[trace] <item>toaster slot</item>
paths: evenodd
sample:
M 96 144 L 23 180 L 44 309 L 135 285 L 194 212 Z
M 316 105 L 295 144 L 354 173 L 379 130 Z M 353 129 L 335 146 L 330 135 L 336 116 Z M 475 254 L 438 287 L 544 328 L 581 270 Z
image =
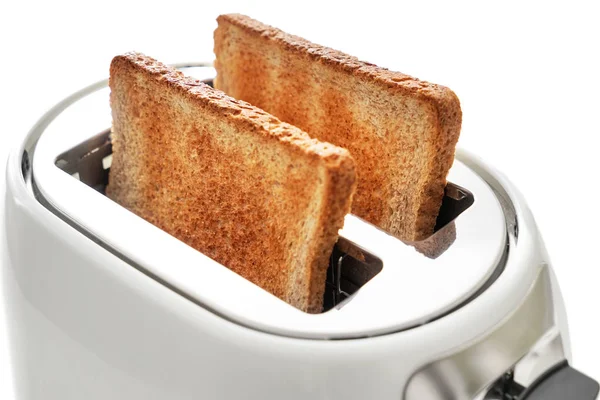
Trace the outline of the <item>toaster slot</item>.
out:
M 112 148 L 110 140 L 110 128 L 58 156 L 55 162 L 56 166 L 77 178 L 87 185 L 104 194 L 104 189 L 108 182 L 108 171 L 110 167 L 112 156 Z M 435 232 L 440 231 L 454 220 L 474 203 L 474 195 L 466 189 L 449 181 L 446 186 L 442 204 L 436 221 Z
M 434 233 L 436 233 L 448 225 L 458 217 L 462 213 L 470 207 L 474 202 L 474 196 L 471 192 L 464 188 L 451 182 L 447 182 L 442 203 L 436 222 Z M 202 81 L 212 87 L 214 87 L 214 79 L 206 79 Z
M 324 297 L 324 312 L 336 307 L 341 309 L 343 302 L 360 289 L 365 284 L 378 274 L 383 269 L 383 263 L 380 259 L 362 249 L 358 248 L 355 244 L 341 237 L 333 248 L 330 258 Z
M 108 170 L 109 172 L 112 156 L 112 147 L 110 139 L 110 129 L 109 129 L 76 146 L 70 150 L 59 155 L 55 162 L 56 166 L 103 194 L 108 181 Z
M 347 299 L 382 270 L 383 264 L 381 260 L 347 240 L 340 238 L 332 252 L 327 273 L 327 280 L 324 298 L 324 312 L 340 305 Z M 105 194 L 112 158 L 112 148 L 110 138 L 110 130 L 107 130 L 61 154 L 55 161 L 56 166 L 102 194 Z
M 441 207 L 437 218 L 434 232 L 437 232 L 441 230 L 457 218 L 462 213 L 470 207 L 475 201 L 474 196 L 471 192 L 464 188 L 449 181 L 446 185 Z

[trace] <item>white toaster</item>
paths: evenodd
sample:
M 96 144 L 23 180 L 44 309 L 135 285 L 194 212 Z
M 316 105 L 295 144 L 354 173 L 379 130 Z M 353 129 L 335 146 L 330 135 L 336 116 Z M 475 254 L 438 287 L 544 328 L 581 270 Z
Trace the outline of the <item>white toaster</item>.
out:
M 309 314 L 299 311 L 103 196 L 111 161 L 109 91 L 105 80 L 72 95 L 44 115 L 8 160 L 5 217 L 6 242 L 2 260 L 17 399 L 73 400 L 230 399 L 525 400 L 598 399 L 598 383 L 571 368 L 568 330 L 563 301 L 535 222 L 519 192 L 501 175 L 470 153 L 458 150 L 434 236 L 424 243 L 407 245 L 354 216 L 347 215 L 340 241 L 332 253 L 323 314 Z M 206 64 L 178 65 L 187 73 L 208 81 L 215 71 Z

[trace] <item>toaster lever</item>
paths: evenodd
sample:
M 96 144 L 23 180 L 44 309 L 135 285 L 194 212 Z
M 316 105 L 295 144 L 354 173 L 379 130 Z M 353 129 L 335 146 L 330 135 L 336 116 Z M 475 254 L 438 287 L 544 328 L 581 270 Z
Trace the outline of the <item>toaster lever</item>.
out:
M 525 390 L 517 400 L 562 400 L 566 399 L 575 400 L 597 400 L 600 391 L 600 387 L 598 383 L 570 366 L 567 361 L 558 364 L 543 375 Z
M 596 400 L 600 391 L 600 387 L 598 383 L 592 379 L 569 366 L 568 361 L 562 361 L 549 369 L 528 387 L 524 387 L 514 380 L 514 373 L 512 370 L 503 375 L 492 387 L 483 400 Z

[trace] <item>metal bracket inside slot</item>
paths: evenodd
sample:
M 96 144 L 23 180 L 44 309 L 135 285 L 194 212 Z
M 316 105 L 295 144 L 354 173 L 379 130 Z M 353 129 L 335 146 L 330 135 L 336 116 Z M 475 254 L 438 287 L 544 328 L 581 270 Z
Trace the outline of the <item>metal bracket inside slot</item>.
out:
M 330 257 L 329 268 L 327 272 L 327 278 L 324 299 L 324 311 L 343 305 L 342 303 L 380 272 L 384 266 L 380 259 L 361 249 L 341 236 L 334 248 Z
M 75 176 L 81 181 L 87 185 L 104 194 L 105 187 L 108 183 L 108 172 L 110 165 L 104 160 L 112 156 L 112 145 L 110 139 L 110 130 L 106 130 L 62 154 L 58 156 L 55 162 L 56 166 L 68 173 Z

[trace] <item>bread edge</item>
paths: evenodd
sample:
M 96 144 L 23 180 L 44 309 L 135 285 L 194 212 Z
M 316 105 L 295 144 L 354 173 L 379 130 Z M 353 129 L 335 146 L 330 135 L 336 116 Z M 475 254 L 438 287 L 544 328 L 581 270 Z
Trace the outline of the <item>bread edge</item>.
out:
M 325 196 L 321 209 L 319 225 L 323 231 L 319 234 L 314 236 L 315 244 L 311 252 L 314 261 L 310 271 L 311 275 L 309 291 L 309 303 L 305 311 L 312 313 L 318 313 L 322 312 L 323 301 L 330 256 L 335 244 L 339 237 L 339 230 L 343 227 L 345 216 L 350 213 L 353 195 L 357 186 L 356 167 L 353 158 L 342 159 L 337 165 L 329 165 L 326 170 L 325 183 Z

